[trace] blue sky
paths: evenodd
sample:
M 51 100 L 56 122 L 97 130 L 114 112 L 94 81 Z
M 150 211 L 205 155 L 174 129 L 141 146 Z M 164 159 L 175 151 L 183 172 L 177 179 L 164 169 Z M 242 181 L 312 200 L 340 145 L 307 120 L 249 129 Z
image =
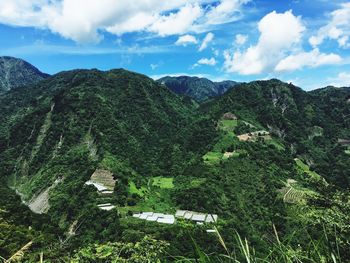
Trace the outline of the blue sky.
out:
M 166 75 L 191 75 L 207 77 L 213 80 L 228 79 L 242 81 L 276 78 L 293 83 L 307 90 L 329 85 L 342 86 L 350 86 L 350 2 L 339 0 L 328 1 L 323 0 L 162 0 L 42 0 L 0 0 L 0 54 L 23 58 L 45 72 L 52 74 L 65 70 L 80 68 L 97 68 L 103 70 L 121 67 L 157 78 Z

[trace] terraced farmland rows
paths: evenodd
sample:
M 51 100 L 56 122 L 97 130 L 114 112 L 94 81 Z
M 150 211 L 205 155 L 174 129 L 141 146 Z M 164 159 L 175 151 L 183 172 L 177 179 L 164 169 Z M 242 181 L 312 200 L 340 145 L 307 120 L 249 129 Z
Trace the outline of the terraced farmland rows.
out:
M 296 203 L 300 202 L 304 199 L 305 195 L 305 192 L 300 190 L 298 190 L 292 187 L 290 187 L 284 195 L 283 197 L 283 201 L 287 203 Z

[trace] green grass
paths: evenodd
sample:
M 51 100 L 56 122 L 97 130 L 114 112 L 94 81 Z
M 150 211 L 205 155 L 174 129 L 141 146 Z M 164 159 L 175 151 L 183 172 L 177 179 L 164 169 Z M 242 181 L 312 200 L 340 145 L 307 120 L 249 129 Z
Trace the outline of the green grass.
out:
M 212 151 L 215 152 L 220 152 L 223 150 L 225 150 L 226 151 L 228 147 L 230 147 L 233 143 L 233 142 L 237 140 L 237 139 L 236 135 L 232 132 L 227 132 L 227 133 L 223 135 L 220 139 L 214 146 Z
M 203 159 L 206 164 L 212 165 L 219 164 L 223 156 L 224 155 L 220 152 L 209 152 L 203 156 Z
M 219 123 L 219 127 L 221 130 L 228 131 L 233 131 L 236 126 L 238 125 L 238 121 L 236 120 L 220 120 Z
M 129 184 L 129 193 L 134 194 L 136 194 L 140 196 L 141 197 L 143 197 L 148 191 L 148 189 L 147 188 L 143 186 L 139 189 L 138 189 L 133 181 L 130 181 Z
M 173 180 L 175 180 L 171 177 L 153 177 L 153 181 L 152 185 L 158 187 L 162 189 L 170 189 L 174 188 Z
M 139 188 L 138 189 L 133 181 L 129 181 L 129 194 L 136 194 L 141 197 L 139 201 L 133 206 L 129 206 L 119 207 L 118 210 L 120 211 L 121 215 L 125 216 L 128 211 L 137 212 L 143 211 L 144 212 L 148 211 L 167 212 L 172 212 L 175 208 L 175 204 L 172 203 L 171 196 L 169 189 L 173 189 L 175 187 L 173 181 L 174 179 L 171 177 L 162 177 L 154 177 L 149 179 L 147 185 L 144 185 Z

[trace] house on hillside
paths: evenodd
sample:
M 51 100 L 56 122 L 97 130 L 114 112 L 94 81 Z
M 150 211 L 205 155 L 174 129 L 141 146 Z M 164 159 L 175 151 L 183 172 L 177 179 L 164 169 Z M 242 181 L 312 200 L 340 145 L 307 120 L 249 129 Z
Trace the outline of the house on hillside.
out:
M 338 139 L 338 143 L 342 146 L 350 146 L 350 140 L 344 139 Z
M 222 118 L 225 120 L 238 120 L 238 117 L 234 114 L 230 112 L 228 112 L 224 114 Z

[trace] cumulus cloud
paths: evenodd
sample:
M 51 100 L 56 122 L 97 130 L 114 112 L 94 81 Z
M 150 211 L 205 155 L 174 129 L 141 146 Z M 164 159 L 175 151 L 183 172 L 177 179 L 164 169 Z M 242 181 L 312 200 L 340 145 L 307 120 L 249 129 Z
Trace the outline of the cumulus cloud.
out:
M 275 67 L 275 71 L 291 71 L 295 70 L 300 69 L 306 66 L 313 67 L 317 67 L 322 65 L 337 64 L 341 62 L 342 58 L 338 55 L 332 53 L 328 54 L 320 53 L 319 49 L 316 48 L 309 52 L 301 52 L 297 54 L 288 56 L 280 61 Z
M 213 58 L 207 59 L 209 58 L 203 58 L 198 61 L 197 64 L 202 65 L 206 65 L 213 66 L 217 64 L 217 60 L 216 62 L 215 58 L 211 57 Z
M 237 34 L 235 37 L 235 43 L 240 46 L 240 45 L 244 45 L 248 39 L 248 36 L 246 35 L 241 34 Z
M 181 34 L 185 33 L 188 29 L 194 22 L 196 20 L 202 15 L 202 11 L 201 7 L 197 4 L 192 5 L 188 4 L 181 8 L 178 12 L 169 14 L 169 15 L 157 17 L 156 21 L 149 27 L 149 30 L 158 34 L 161 36 L 164 36 L 177 34 Z
M 349 39 L 350 35 L 350 3 L 343 3 L 340 8 L 334 11 L 330 15 L 330 20 L 327 25 L 320 28 L 317 33 L 309 38 L 309 43 L 314 47 L 316 47 L 323 43 L 323 41 L 327 39 L 336 40 L 339 46 L 345 48 L 350 47 Z
M 192 35 L 187 35 L 189 34 L 181 36 L 180 36 L 176 42 L 175 43 L 176 45 L 180 45 L 185 46 L 192 44 L 196 44 L 198 42 L 196 38 Z
M 208 59 L 210 58 L 202 58 L 196 63 L 191 67 L 194 68 L 198 67 L 202 65 L 211 66 L 215 66 L 217 63 L 216 59 L 212 57 L 213 58 Z
M 273 69 L 282 58 L 297 44 L 301 41 L 303 33 L 305 29 L 300 17 L 297 17 L 293 15 L 292 11 L 288 11 L 284 13 L 277 13 L 274 11 L 265 16 L 258 24 L 260 35 L 258 42 L 255 46 L 252 46 L 243 52 L 239 51 L 234 52 L 227 50 L 224 53 L 225 60 L 224 67 L 227 72 L 237 72 L 244 75 L 257 74 L 261 73 L 267 70 Z
M 148 32 L 162 36 L 186 34 L 190 32 L 198 32 L 199 27 L 203 30 L 207 29 L 209 24 L 222 24 L 233 20 L 233 17 L 239 12 L 241 5 L 245 4 L 249 0 L 220 0 L 218 4 L 216 0 L 165 0 L 161 1 L 155 0 L 122 1 L 116 0 L 2 0 L 0 2 L 0 23 L 15 26 L 26 26 L 47 29 L 64 37 L 79 42 L 99 42 L 103 37 L 103 32 L 105 31 L 118 35 L 130 32 Z
M 205 37 L 199 49 L 199 51 L 202 51 L 206 49 L 210 43 L 214 38 L 214 34 L 210 32 L 205 36 Z

